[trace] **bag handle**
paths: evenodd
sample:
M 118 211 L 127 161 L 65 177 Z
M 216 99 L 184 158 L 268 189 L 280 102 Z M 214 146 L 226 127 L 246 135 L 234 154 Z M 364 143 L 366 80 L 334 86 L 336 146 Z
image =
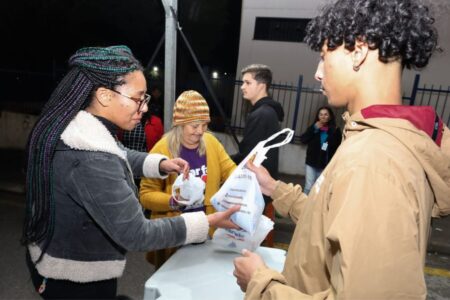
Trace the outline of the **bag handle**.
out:
M 264 144 L 265 144 L 275 139 L 279 136 L 286 133 L 287 134 L 285 139 L 282 141 L 264 148 L 269 149 L 283 146 L 284 145 L 289 143 L 294 135 L 294 131 L 292 129 L 288 128 L 284 128 L 284 129 L 274 134 L 264 141 L 263 140 Z
M 284 128 L 284 129 L 274 134 L 265 140 L 258 143 L 258 144 L 252 152 L 256 151 L 256 155 L 253 161 L 253 162 L 256 166 L 260 166 L 263 161 L 267 158 L 266 154 L 270 149 L 280 147 L 284 145 L 289 143 L 292 139 L 294 135 L 294 131 L 292 129 L 288 128 Z M 265 147 L 265 144 L 275 139 L 282 134 L 286 134 L 286 136 L 284 140 L 278 143 Z

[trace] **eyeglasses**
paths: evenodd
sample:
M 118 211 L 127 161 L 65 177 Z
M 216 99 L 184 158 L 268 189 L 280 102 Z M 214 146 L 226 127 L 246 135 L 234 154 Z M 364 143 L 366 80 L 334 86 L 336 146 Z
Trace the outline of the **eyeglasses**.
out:
M 138 104 L 138 112 L 141 112 L 144 105 L 148 104 L 151 98 L 151 95 L 147 94 L 144 95 L 144 99 L 141 99 L 129 96 L 122 93 L 118 91 L 111 89 L 109 90 L 114 91 L 112 92 L 116 93 L 131 100 Z

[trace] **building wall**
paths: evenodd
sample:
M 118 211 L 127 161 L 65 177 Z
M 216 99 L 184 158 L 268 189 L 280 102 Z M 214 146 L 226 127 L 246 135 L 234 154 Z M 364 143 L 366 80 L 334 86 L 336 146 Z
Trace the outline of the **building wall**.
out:
M 306 150 L 306 146 L 300 145 L 291 144 L 287 144 L 287 145 L 280 147 L 279 160 L 279 172 L 284 174 L 299 175 L 305 175 L 305 166 Z M 222 133 L 214 132 L 213 134 L 218 138 L 223 145 L 226 150 L 230 155 L 236 153 L 238 149 L 231 135 Z M 238 135 L 238 139 L 241 141 L 242 137 Z
M 313 77 L 318 61 L 318 54 L 312 51 L 303 43 L 266 41 L 253 40 L 254 27 L 256 17 L 312 18 L 317 15 L 321 7 L 330 1 L 324 0 L 247 0 L 243 0 L 241 23 L 240 46 L 237 70 L 241 70 L 245 66 L 252 63 L 263 63 L 272 67 L 275 81 L 296 83 L 300 73 L 304 75 L 304 84 L 310 85 L 316 82 Z M 440 38 L 440 44 L 446 51 L 435 54 L 427 68 L 421 71 L 421 83 L 450 86 L 450 30 L 450 22 L 448 16 L 450 12 L 450 0 L 427 0 L 432 5 Z M 408 96 L 412 87 L 414 76 L 418 71 L 412 71 L 406 70 L 404 76 L 404 91 Z M 239 72 L 236 77 L 239 78 Z
M 261 63 L 269 65 L 273 69 L 275 83 L 286 83 L 296 85 L 299 75 L 303 75 L 303 84 L 309 86 L 317 83 L 313 77 L 319 60 L 318 53 L 312 51 L 303 43 L 253 40 L 254 29 L 256 17 L 312 18 L 318 14 L 321 7 L 332 1 L 326 0 L 243 0 L 242 8 L 240 42 L 237 70 L 237 79 L 241 78 L 239 70 L 251 63 Z M 411 92 L 415 74 L 421 73 L 421 87 L 425 82 L 429 87 L 432 83 L 436 89 L 441 85 L 445 89 L 450 86 L 450 17 L 450 0 L 424 0 L 429 4 L 435 18 L 439 36 L 439 44 L 445 51 L 441 53 L 435 53 L 427 67 L 421 71 L 413 70 L 405 70 L 403 78 L 403 91 L 408 97 Z M 306 147 L 301 145 L 290 145 L 283 146 L 280 150 L 280 172 L 288 174 L 304 174 Z M 220 134 L 216 134 L 222 142 L 229 153 L 233 153 L 237 151 L 231 137 Z
M 238 72 L 247 65 L 253 63 L 263 63 L 268 65 L 272 68 L 275 80 L 283 82 L 297 83 L 299 74 L 304 74 L 304 79 L 305 83 L 310 83 L 314 81 L 312 75 L 318 61 L 318 55 L 309 49 L 304 43 L 284 42 L 262 41 L 253 39 L 254 30 L 256 17 L 274 17 L 297 18 L 311 18 L 318 13 L 318 3 L 324 3 L 324 0 L 307 0 L 303 1 L 293 0 L 281 0 L 277 1 L 265 0 L 243 0 L 243 4 L 241 16 L 241 25 L 240 42 L 238 62 L 237 68 Z
M 0 111 L 0 148 L 5 149 L 16 149 L 21 150 L 25 149 L 27 142 L 29 134 L 34 125 L 38 118 L 39 117 L 35 115 L 19 113 L 7 111 Z
M 24 150 L 31 130 L 39 116 L 5 111 L 0 111 L 0 149 L 11 149 Z M 306 148 L 303 146 L 290 144 L 280 148 L 280 156 L 284 158 L 279 161 L 279 172 L 287 174 L 297 174 L 304 175 L 304 167 Z M 221 141 L 227 151 L 230 155 L 237 152 L 237 146 L 230 135 L 222 133 L 218 133 L 214 132 L 213 134 Z M 242 136 L 238 136 L 239 140 L 241 140 Z
M 34 115 L 4 111 L 0 111 L 0 149 L 8 149 L 25 150 L 30 132 L 38 118 L 38 116 Z M 302 145 L 298 145 L 288 144 L 280 148 L 280 155 L 283 159 L 279 159 L 279 171 L 284 174 L 301 175 L 305 175 L 305 165 L 306 147 Z M 239 150 L 231 135 L 217 132 L 212 132 L 222 143 L 227 151 L 230 155 L 235 153 Z M 243 137 L 238 135 L 240 141 Z
M 437 88 L 440 84 L 445 88 L 450 87 L 450 21 L 449 17 L 450 13 L 450 0 L 428 0 L 427 2 L 431 3 L 431 9 L 435 19 L 435 24 L 438 30 L 439 38 L 439 43 L 443 50 L 443 53 L 435 53 L 431 59 L 428 66 L 420 72 L 421 76 L 421 82 L 429 84 L 434 84 Z M 407 71 L 405 74 L 407 78 L 412 78 L 416 71 Z

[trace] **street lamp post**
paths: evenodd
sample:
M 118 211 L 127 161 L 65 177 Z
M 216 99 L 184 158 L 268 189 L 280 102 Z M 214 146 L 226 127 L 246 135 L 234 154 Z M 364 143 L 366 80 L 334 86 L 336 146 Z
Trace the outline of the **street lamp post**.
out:
M 177 12 L 177 0 L 162 0 L 165 12 L 165 61 L 164 84 L 164 127 L 165 131 L 169 131 L 171 127 L 172 113 L 173 105 L 176 97 L 175 93 L 176 81 L 176 57 L 177 41 L 176 22 L 175 17 L 171 10 L 171 6 Z

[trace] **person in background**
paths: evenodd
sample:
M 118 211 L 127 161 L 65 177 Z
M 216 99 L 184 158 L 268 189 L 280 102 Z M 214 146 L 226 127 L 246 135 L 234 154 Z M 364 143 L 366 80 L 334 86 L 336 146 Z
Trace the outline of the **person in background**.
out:
M 147 148 L 146 141 L 146 135 L 144 129 L 144 125 L 147 121 L 145 118 L 145 113 L 142 118 L 135 128 L 131 130 L 125 130 L 119 129 L 117 133 L 118 138 L 126 148 L 137 151 L 142 152 L 146 152 Z
M 150 88 L 150 94 L 152 98 L 152 100 L 149 105 L 149 110 L 153 116 L 158 117 L 162 122 L 164 119 L 164 96 L 162 92 L 160 87 L 157 85 L 155 85 Z
M 243 137 L 239 145 L 239 152 L 230 156 L 236 164 L 239 164 L 259 142 L 266 139 L 281 129 L 280 124 L 284 117 L 284 112 L 280 103 L 272 99 L 269 95 L 269 91 L 272 81 L 272 72 L 268 66 L 260 64 L 252 64 L 242 69 L 241 73 L 243 82 L 241 88 L 244 99 L 250 102 L 252 107 L 246 119 Z M 269 151 L 266 159 L 263 164 L 274 178 L 278 178 L 278 161 L 279 157 L 278 148 Z
M 236 164 L 239 164 L 251 151 L 259 142 L 266 139 L 281 129 L 280 124 L 283 120 L 284 116 L 283 108 L 279 102 L 277 102 L 269 96 L 269 89 L 272 83 L 272 71 L 268 66 L 260 64 L 252 64 L 242 69 L 241 73 L 243 82 L 241 88 L 244 99 L 250 102 L 252 108 L 246 119 L 243 138 L 239 144 L 239 152 L 230 156 Z M 274 178 L 278 178 L 279 148 L 269 150 L 267 157 L 262 164 L 270 173 Z M 272 206 L 270 197 L 264 196 L 266 206 L 263 214 L 273 220 L 275 219 L 275 213 Z M 273 246 L 273 230 L 266 238 L 264 244 L 267 246 Z
M 149 109 L 147 113 L 147 120 L 144 127 L 146 137 L 147 151 L 148 153 L 153 147 L 162 137 L 164 133 L 164 127 L 163 123 L 164 113 L 164 97 L 159 86 L 155 84 L 150 90 L 152 98 L 149 104 Z
M 203 212 L 187 213 L 177 217 L 158 220 L 147 220 L 144 216 L 137 197 L 137 190 L 133 182 L 133 175 L 163 178 L 169 173 L 188 173 L 189 164 L 181 158 L 169 159 L 163 155 L 138 152 L 123 147 L 116 139 L 117 129 L 132 130 L 139 122 L 147 108 L 149 97 L 146 93 L 146 84 L 141 65 L 126 46 L 81 48 L 69 60 L 70 69 L 51 95 L 31 133 L 27 148 L 26 210 L 22 241 L 26 249 L 26 258 L 33 284 L 43 299 L 112 299 L 116 298 L 117 278 L 122 275 L 125 265 L 125 255 L 127 251 L 144 251 L 205 241 L 210 226 L 238 227 L 229 220 L 230 215 L 239 208 L 235 207 L 224 213 L 218 213 L 207 216 Z
M 152 211 L 151 218 L 156 219 L 171 216 L 178 216 L 181 212 L 200 211 L 210 214 L 216 212 L 210 202 L 210 198 L 218 191 L 221 185 L 228 177 L 236 167 L 220 142 L 207 130 L 210 120 L 209 107 L 202 95 L 195 91 L 191 90 L 182 93 L 174 103 L 172 128 L 152 149 L 151 153 L 159 153 L 171 158 L 182 158 L 190 164 L 190 176 L 200 177 L 206 184 L 204 202 L 198 205 L 190 206 L 179 206 L 172 196 L 172 186 L 177 176 L 173 174 L 164 179 L 152 179 L 148 178 L 141 180 L 140 201 L 143 207 Z M 147 259 L 158 268 L 175 252 L 175 248 L 154 251 L 147 255 Z
M 320 59 L 315 76 L 321 83 L 329 104 L 336 107 L 345 106 L 349 112 L 345 113 L 344 140 L 308 195 L 304 194 L 300 186 L 276 181 L 261 167 L 257 168 L 250 163 L 248 167 L 255 172 L 263 193 L 272 197 L 275 208 L 284 216 L 289 216 L 296 224 L 282 273 L 269 269 L 257 254 L 245 250 L 243 256 L 235 259 L 235 275 L 242 290 L 246 291 L 246 299 L 425 299 L 427 294 L 424 269 L 431 217 L 450 215 L 450 133 L 431 106 L 402 106 L 402 76 L 404 67 L 425 67 L 436 48 L 438 36 L 429 9 L 418 0 L 340 0 L 324 8 L 307 26 L 306 43 L 314 50 L 320 52 Z
M 316 114 L 315 123 L 308 127 L 308 128 L 300 137 L 300 141 L 308 146 L 307 147 L 305 167 L 306 171 L 304 193 L 308 195 L 313 185 L 335 153 L 341 141 L 341 131 L 336 125 L 334 113 L 329 107 L 325 106 L 319 108 Z
M 141 152 L 149 152 L 154 145 L 162 136 L 164 132 L 163 126 L 162 122 L 160 118 L 153 114 L 149 107 L 147 111 L 142 114 L 141 122 L 137 123 L 135 128 L 131 130 L 127 130 L 117 129 L 117 136 L 124 146 L 127 148 Z M 135 185 L 139 188 L 140 186 L 141 177 L 136 174 L 134 176 Z M 149 105 L 147 105 L 151 106 L 152 99 L 150 95 Z
M 164 127 L 161 118 L 151 113 L 150 109 L 149 111 L 149 116 L 145 124 L 144 129 L 146 140 L 146 151 L 149 152 L 154 146 L 162 137 L 164 133 Z

